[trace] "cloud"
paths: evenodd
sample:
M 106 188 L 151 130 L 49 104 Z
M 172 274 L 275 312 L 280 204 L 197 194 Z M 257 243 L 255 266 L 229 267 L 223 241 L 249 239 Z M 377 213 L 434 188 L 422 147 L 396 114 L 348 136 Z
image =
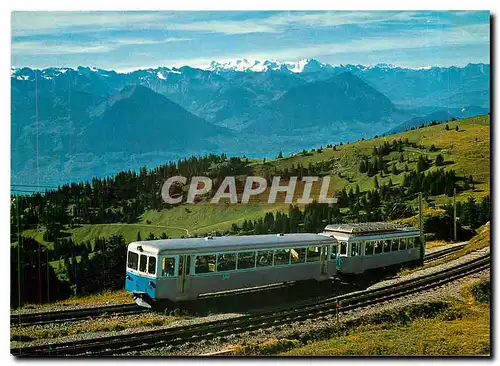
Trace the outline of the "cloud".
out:
M 91 12 L 67 11 L 55 12 L 35 11 L 31 12 L 23 11 L 17 11 L 12 13 L 12 36 L 20 36 L 50 34 L 67 31 L 74 32 L 83 32 L 94 29 L 102 30 L 122 28 L 147 27 L 160 21 L 163 21 L 170 16 L 160 12 L 137 12 L 133 11 L 113 12 Z
M 377 11 L 366 12 L 356 11 L 284 12 L 277 13 L 259 18 L 253 18 L 238 20 L 231 20 L 229 15 L 223 12 L 218 13 L 220 20 L 196 21 L 178 21 L 184 13 L 144 12 L 99 12 L 12 12 L 12 35 L 20 36 L 50 34 L 66 32 L 78 33 L 122 29 L 155 29 L 227 34 L 280 33 L 291 27 L 297 26 L 306 27 L 330 27 L 355 24 L 360 25 L 392 21 L 409 21 L 419 16 L 419 12 L 405 11 L 399 12 Z M 254 13 L 248 12 L 249 16 Z
M 212 33 L 235 34 L 267 33 L 277 33 L 278 31 L 275 27 L 260 20 L 248 20 L 238 21 L 224 20 L 222 21 L 209 21 L 203 22 L 181 23 L 171 23 L 165 26 L 169 30 L 192 31 Z
M 334 59 L 336 54 L 342 54 L 345 61 L 351 53 L 360 59 L 369 59 L 380 51 L 396 54 L 399 50 L 426 49 L 429 55 L 435 52 L 431 47 L 443 47 L 449 50 L 462 45 L 489 45 L 489 12 L 368 11 L 289 11 L 285 12 L 69 12 L 12 12 L 12 45 L 13 59 L 15 63 L 37 62 L 34 57 L 23 58 L 23 56 L 76 54 L 65 61 L 80 63 L 78 54 L 101 54 L 128 46 L 137 48 L 123 59 L 117 59 L 117 55 L 102 56 L 102 62 L 112 68 L 125 67 L 129 70 L 144 66 L 144 61 L 168 66 L 183 66 L 206 67 L 211 60 L 226 61 L 238 58 L 267 59 L 271 58 L 289 61 L 312 57 Z M 200 41 L 174 47 L 139 47 L 143 45 L 162 44 L 188 41 L 194 39 Z M 58 57 L 46 57 L 48 63 L 58 62 Z M 255 35 L 246 37 L 230 37 L 244 34 Z M 147 56 L 136 56 L 142 52 L 147 52 Z M 229 35 L 214 38 L 213 34 Z M 342 26 L 352 26 L 346 29 Z
M 408 11 L 398 12 L 366 12 L 360 11 L 352 12 L 340 11 L 338 12 L 331 12 L 305 13 L 289 12 L 276 15 L 269 18 L 267 22 L 280 26 L 286 26 L 294 24 L 313 27 L 329 27 L 355 24 L 359 25 L 371 23 L 376 23 L 390 21 L 407 21 L 413 19 L 417 13 Z
M 46 44 L 34 41 L 24 41 L 12 44 L 12 53 L 27 55 L 34 55 L 41 54 L 50 55 L 73 54 L 98 53 L 108 52 L 114 49 L 111 45 L 95 44 L 79 45 L 67 43 L 67 44 L 62 43 L 54 44 Z
M 112 39 L 111 42 L 116 44 L 119 45 L 135 45 L 158 44 L 162 44 L 167 43 L 180 42 L 192 40 L 191 38 L 180 38 L 170 37 L 172 38 L 159 39 L 159 40 L 143 38 L 120 38 Z
M 323 11 L 310 13 L 298 12 L 284 12 L 258 19 L 234 20 L 224 20 L 183 23 L 169 23 L 165 27 L 170 30 L 193 31 L 211 33 L 236 34 L 267 33 L 283 33 L 287 28 L 295 26 L 308 27 L 330 27 L 354 24 L 360 25 L 364 24 L 391 21 L 410 21 L 419 13 L 406 11 L 404 12 L 364 12 L 360 11 L 352 12 L 341 11 L 333 12 L 327 12 Z
M 167 66 L 178 66 L 189 65 L 195 67 L 206 68 L 211 61 L 215 59 L 220 62 L 232 61 L 236 58 L 259 59 L 276 59 L 284 61 L 295 61 L 300 59 L 332 55 L 355 53 L 369 53 L 383 51 L 391 51 L 421 49 L 436 47 L 454 47 L 483 44 L 487 45 L 489 41 L 489 24 L 479 23 L 444 29 L 408 30 L 396 36 L 370 37 L 344 42 L 334 42 L 315 44 L 299 47 L 278 49 L 258 50 L 237 55 L 233 54 L 222 54 L 216 57 L 183 58 L 167 60 Z
M 14 42 L 12 45 L 12 52 L 18 55 L 31 55 L 40 54 L 51 55 L 74 54 L 97 53 L 103 53 L 115 50 L 121 47 L 133 45 L 136 46 L 142 45 L 161 44 L 186 41 L 190 39 L 186 38 L 167 38 L 158 40 L 143 38 L 117 38 L 103 42 L 66 42 L 68 41 L 61 42 L 31 41 L 24 41 Z

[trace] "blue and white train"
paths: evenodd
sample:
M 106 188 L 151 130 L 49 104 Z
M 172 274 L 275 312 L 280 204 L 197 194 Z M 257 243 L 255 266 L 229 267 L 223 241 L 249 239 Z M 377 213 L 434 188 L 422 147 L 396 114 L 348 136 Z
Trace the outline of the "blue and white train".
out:
M 158 300 L 169 300 L 174 302 L 197 299 L 201 294 L 214 293 L 281 283 L 314 279 L 318 281 L 329 280 L 339 274 L 360 274 L 366 271 L 417 261 L 421 258 L 421 247 L 418 239 L 421 233 L 414 228 L 384 223 L 362 223 L 354 224 L 328 225 L 320 235 L 307 233 L 267 235 L 212 237 L 131 242 L 128 246 L 125 288 L 133 295 L 139 305 L 149 307 Z

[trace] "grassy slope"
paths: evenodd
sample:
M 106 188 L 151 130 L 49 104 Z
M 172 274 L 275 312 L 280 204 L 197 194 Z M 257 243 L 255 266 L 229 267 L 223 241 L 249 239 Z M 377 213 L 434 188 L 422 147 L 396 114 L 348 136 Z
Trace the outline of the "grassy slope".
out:
M 151 232 L 157 236 L 164 232 L 171 237 L 176 238 L 183 236 L 198 234 L 229 229 L 232 223 L 241 223 L 245 219 L 256 219 L 263 216 L 265 212 L 278 210 L 280 207 L 249 205 L 218 205 L 201 204 L 197 205 L 184 205 L 175 207 L 169 210 L 165 210 L 160 212 L 153 210 L 148 211 L 141 216 L 139 224 L 117 224 L 83 225 L 82 227 L 68 230 L 76 241 L 90 240 L 97 236 L 109 236 L 115 234 L 121 234 L 125 237 L 126 241 L 131 241 L 136 240 L 138 231 L 143 239 Z M 148 220 L 152 224 L 147 224 Z
M 422 267 L 410 268 L 405 268 L 397 275 L 403 276 L 427 268 L 435 266 L 446 263 L 470 253 L 487 247 L 491 245 L 490 232 L 490 221 L 476 230 L 477 234 L 465 245 L 465 247 L 456 252 L 449 255 L 444 258 L 437 260 L 427 264 Z M 433 247 L 428 245 L 430 243 L 426 243 L 426 248 Z M 437 242 L 437 245 L 433 246 L 438 246 L 441 242 Z
M 464 201 L 471 196 L 479 198 L 490 193 L 490 117 L 485 115 L 448 123 L 451 131 L 445 131 L 444 125 L 438 125 L 394 135 L 355 142 L 338 147 L 338 152 L 331 149 L 325 149 L 320 153 L 313 153 L 306 156 L 298 156 L 261 163 L 257 162 L 252 164 L 256 175 L 267 169 L 273 171 L 274 167 L 283 168 L 301 163 L 305 168 L 309 164 L 331 159 L 335 159 L 335 165 L 331 172 L 330 193 L 345 186 L 353 187 L 358 183 L 362 191 L 373 188 L 374 178 L 358 172 L 360 157 L 367 154 L 370 158 L 373 147 L 394 139 L 408 139 L 422 145 L 429 147 L 433 144 L 440 149 L 446 161 L 453 161 L 444 169 L 454 169 L 459 176 L 473 176 L 476 188 L 474 192 L 470 191 L 458 195 L 457 200 Z M 217 230 L 221 231 L 230 228 L 232 223 L 240 223 L 245 219 L 255 219 L 261 217 L 267 211 L 287 210 L 287 204 L 266 205 L 257 203 L 246 205 L 200 205 L 183 205 L 161 212 L 149 211 L 142 215 L 138 224 L 112 224 L 86 225 L 68 230 L 76 242 L 91 240 L 97 236 L 107 237 L 116 234 L 122 234 L 128 242 L 137 239 L 137 231 L 144 239 L 151 232 L 157 236 L 164 232 L 171 237 L 180 237 L 187 234 L 202 234 Z M 423 153 L 433 159 L 439 152 L 432 152 L 415 149 L 407 149 L 404 153 L 405 159 L 409 158 L 410 162 L 406 163 L 410 169 L 415 169 L 418 155 Z M 390 178 L 395 184 L 402 183 L 403 173 L 396 175 L 389 174 L 383 178 L 377 174 L 379 182 L 387 182 Z M 42 242 L 42 233 L 27 229 L 24 234 L 33 237 Z M 450 198 L 443 195 L 434 197 L 435 203 L 450 203 Z M 318 197 L 320 185 L 316 183 L 313 187 L 311 197 Z M 265 202 L 267 198 L 267 191 L 254 201 Z M 298 184 L 295 197 L 300 197 L 302 193 L 302 186 Z M 397 163 L 398 170 L 402 170 L 405 163 Z M 283 198 L 278 195 L 278 202 L 283 202 Z M 460 131 L 453 130 L 458 124 Z M 343 177 L 349 177 L 351 183 Z M 340 171 L 342 178 L 337 177 Z M 148 219 L 152 224 L 147 224 Z
M 490 351 L 490 307 L 486 305 L 475 305 L 469 307 L 467 314 L 461 319 L 446 321 L 435 319 L 419 319 L 406 326 L 398 326 L 388 329 L 359 331 L 354 334 L 312 343 L 292 350 L 283 354 L 291 356 L 332 355 L 398 355 L 402 356 L 409 355 L 487 355 Z
M 412 142 L 428 147 L 433 144 L 442 150 L 435 152 L 431 152 L 407 147 L 404 152 L 405 160 L 409 158 L 411 162 L 409 163 L 397 163 L 397 168 L 401 171 L 407 164 L 409 169 L 416 169 L 416 162 L 420 154 L 424 154 L 433 160 L 440 152 L 446 160 L 454 163 L 444 166 L 445 170 L 454 169 L 460 177 L 472 175 L 477 184 L 475 192 L 466 192 L 458 195 L 457 199 L 464 202 L 470 195 L 479 198 L 490 193 L 490 115 L 485 115 L 447 123 L 451 131 L 446 131 L 444 125 L 431 126 L 390 136 L 375 138 L 343 145 L 338 147 L 338 152 L 331 149 L 325 149 L 320 153 L 314 153 L 307 156 L 300 155 L 288 158 L 270 161 L 263 165 L 255 165 L 256 170 L 261 170 L 266 166 L 270 168 L 275 166 L 282 169 L 299 163 L 306 167 L 311 163 L 315 163 L 326 160 L 335 159 L 336 164 L 331 173 L 334 174 L 330 187 L 334 189 L 340 189 L 345 186 L 352 187 L 359 183 L 361 191 L 374 188 L 374 178 L 358 172 L 360 158 L 364 155 L 370 157 L 374 146 L 382 145 L 384 141 L 407 138 Z M 379 182 L 388 182 L 390 178 L 395 185 L 402 182 L 404 173 L 396 175 L 388 174 L 383 177 L 377 175 Z M 435 197 L 436 203 L 445 203 L 450 199 L 444 195 Z M 353 182 L 349 183 L 347 179 L 337 177 L 339 171 Z M 461 130 L 455 131 L 457 124 Z M 430 172 L 437 167 L 431 167 Z

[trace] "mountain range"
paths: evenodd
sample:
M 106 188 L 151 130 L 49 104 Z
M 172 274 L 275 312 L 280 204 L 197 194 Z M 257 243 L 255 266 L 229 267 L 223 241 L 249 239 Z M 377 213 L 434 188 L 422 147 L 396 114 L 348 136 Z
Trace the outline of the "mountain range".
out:
M 33 183 L 37 165 L 41 180 L 57 183 L 105 175 L 124 168 L 136 169 L 143 165 L 151 166 L 191 154 L 225 152 L 229 155 L 246 155 L 250 157 L 272 157 L 280 150 L 292 152 L 315 146 L 348 141 L 383 133 L 404 130 L 435 119 L 461 118 L 489 112 L 490 65 L 470 64 L 464 67 L 436 67 L 412 69 L 383 64 L 374 66 L 348 65 L 334 66 L 312 59 L 295 62 L 243 60 L 224 63 L 212 62 L 207 70 L 190 67 L 148 69 L 125 73 L 88 67 L 35 69 L 21 68 L 11 70 L 12 148 L 12 180 L 25 184 Z

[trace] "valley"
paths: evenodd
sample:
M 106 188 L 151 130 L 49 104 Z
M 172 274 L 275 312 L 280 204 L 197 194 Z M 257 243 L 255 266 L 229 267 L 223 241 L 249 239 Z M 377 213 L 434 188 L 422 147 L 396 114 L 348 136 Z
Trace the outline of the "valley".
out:
M 409 69 L 388 65 L 347 65 L 333 66 L 311 59 L 294 64 L 266 61 L 255 64 L 243 61 L 236 65 L 214 63 L 206 70 L 189 67 L 148 69 L 125 73 L 86 67 L 71 68 L 51 68 L 40 70 L 25 68 L 11 70 L 12 102 L 12 183 L 34 185 L 38 180 L 52 186 L 106 176 L 131 167 L 136 170 L 143 166 L 151 167 L 186 156 L 217 153 L 261 159 L 273 159 L 279 151 L 290 154 L 322 145 L 343 143 L 386 133 L 399 132 L 432 121 L 468 117 L 489 112 L 489 87 L 490 65 L 470 64 L 464 67 Z M 38 96 L 38 112 L 35 111 L 35 96 Z

